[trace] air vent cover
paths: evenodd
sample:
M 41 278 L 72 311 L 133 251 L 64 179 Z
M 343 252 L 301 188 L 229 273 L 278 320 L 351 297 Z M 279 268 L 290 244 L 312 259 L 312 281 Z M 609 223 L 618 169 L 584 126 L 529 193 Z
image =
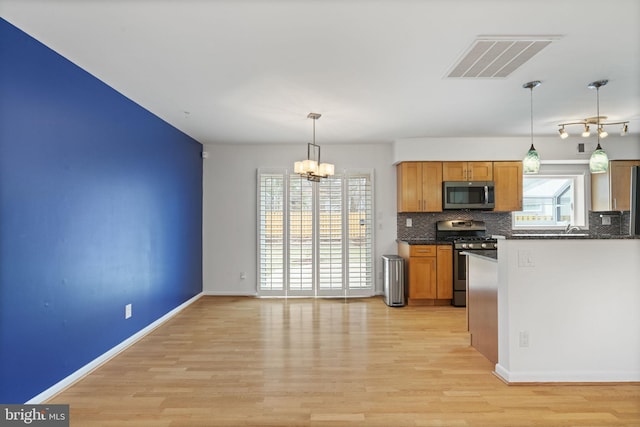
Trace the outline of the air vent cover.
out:
M 529 60 L 554 40 L 561 36 L 483 36 L 476 39 L 462 57 L 452 68 L 447 77 L 452 78 L 502 78 L 506 77 Z

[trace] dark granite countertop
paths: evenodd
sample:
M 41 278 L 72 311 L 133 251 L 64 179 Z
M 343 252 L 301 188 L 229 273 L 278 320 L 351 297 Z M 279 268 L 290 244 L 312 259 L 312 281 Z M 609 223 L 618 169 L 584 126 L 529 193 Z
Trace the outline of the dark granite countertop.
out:
M 570 234 L 560 233 L 515 233 L 509 236 L 505 236 L 506 239 L 517 240 L 537 239 L 552 240 L 583 240 L 588 239 L 592 240 L 603 239 L 640 239 L 640 236 L 626 235 L 597 234 L 581 233 Z
M 397 243 L 402 243 L 410 245 L 452 245 L 451 241 L 438 240 L 434 239 L 396 239 Z

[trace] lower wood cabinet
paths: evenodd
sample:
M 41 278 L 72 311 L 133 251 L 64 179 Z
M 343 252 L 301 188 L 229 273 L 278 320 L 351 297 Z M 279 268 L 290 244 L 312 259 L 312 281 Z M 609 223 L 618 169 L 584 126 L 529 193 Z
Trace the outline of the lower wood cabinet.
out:
M 453 254 L 451 245 L 410 245 L 401 241 L 398 247 L 398 254 L 405 259 L 406 273 L 405 280 L 408 280 L 408 304 L 413 305 L 449 305 L 453 296 Z

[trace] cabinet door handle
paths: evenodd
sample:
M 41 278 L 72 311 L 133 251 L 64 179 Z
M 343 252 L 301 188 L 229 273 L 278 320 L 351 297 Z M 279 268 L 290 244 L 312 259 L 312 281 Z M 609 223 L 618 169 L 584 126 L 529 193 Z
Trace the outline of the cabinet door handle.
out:
M 614 210 L 617 209 L 617 198 L 614 198 Z

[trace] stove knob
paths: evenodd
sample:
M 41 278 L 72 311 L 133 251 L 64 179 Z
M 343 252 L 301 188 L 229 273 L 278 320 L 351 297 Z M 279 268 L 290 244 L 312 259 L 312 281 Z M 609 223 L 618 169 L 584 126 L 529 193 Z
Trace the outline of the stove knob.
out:
M 462 246 L 463 249 L 465 249 L 469 248 L 469 245 L 467 243 L 463 243 Z
M 482 243 L 481 246 L 484 250 L 485 249 L 488 247 L 487 243 Z

